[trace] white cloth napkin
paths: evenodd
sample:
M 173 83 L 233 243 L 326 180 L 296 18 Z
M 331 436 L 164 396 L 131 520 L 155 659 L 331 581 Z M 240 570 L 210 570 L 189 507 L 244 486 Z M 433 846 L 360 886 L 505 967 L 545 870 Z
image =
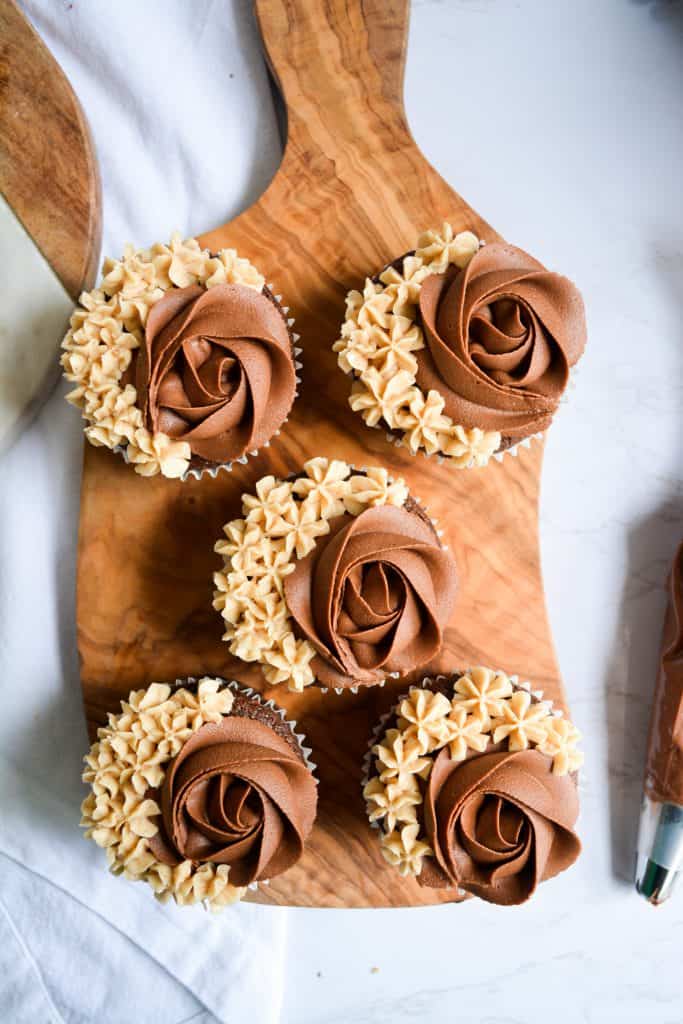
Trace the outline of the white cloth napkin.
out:
M 103 852 L 79 836 L 80 771 L 87 740 L 80 698 L 74 624 L 74 578 L 82 441 L 79 414 L 65 403 L 61 386 L 29 429 L 0 460 L 0 970 L 0 1020 L 13 1024 L 99 1021 L 106 1024 L 135 1020 L 145 1024 L 276 1021 L 281 1005 L 286 912 L 245 905 L 217 914 L 157 904 L 147 887 L 113 878 L 106 871 Z M 226 221 L 260 194 L 279 163 L 280 143 L 272 100 L 249 1 L 119 0 L 107 6 L 46 0 L 29 0 L 24 9 L 71 80 L 89 119 L 102 171 L 104 203 L 104 253 L 118 254 L 127 240 L 143 245 L 168 238 L 174 229 L 193 235 Z

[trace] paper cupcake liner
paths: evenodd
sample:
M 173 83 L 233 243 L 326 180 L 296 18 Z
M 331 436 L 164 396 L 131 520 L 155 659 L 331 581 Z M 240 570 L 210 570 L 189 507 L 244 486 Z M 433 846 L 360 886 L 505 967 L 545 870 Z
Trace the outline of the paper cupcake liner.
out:
M 270 292 L 278 307 L 286 323 L 290 336 L 296 386 L 291 408 L 287 416 L 274 433 L 261 447 L 246 452 L 241 456 L 228 462 L 192 465 L 177 479 L 181 482 L 185 482 L 189 479 L 200 480 L 204 475 L 214 480 L 220 472 L 232 472 L 235 465 L 246 465 L 250 458 L 255 458 L 261 450 L 269 447 L 273 438 L 279 436 L 282 430 L 288 422 L 293 408 L 299 396 L 299 391 L 301 384 L 300 370 L 304 367 L 301 358 L 303 353 L 299 343 L 301 336 L 294 332 L 295 319 L 288 316 L 290 308 L 281 305 L 282 296 L 275 293 L 273 284 L 267 283 L 266 287 Z M 133 465 L 129 460 L 127 450 L 128 444 L 115 446 L 111 451 L 123 457 L 124 462 L 129 465 Z
M 258 705 L 268 709 L 275 713 L 290 730 L 302 755 L 305 765 L 310 772 L 316 784 L 319 785 L 319 780 L 315 774 L 318 765 L 310 759 L 312 748 L 305 745 L 306 734 L 296 732 L 297 722 L 286 718 L 286 711 L 271 699 L 265 701 L 259 692 L 250 687 L 246 687 L 234 680 L 228 680 L 220 676 L 210 676 L 224 684 L 224 688 L 228 688 Z M 176 679 L 174 684 L 177 688 L 188 687 L 196 687 L 199 682 L 199 677 L 186 677 L 182 679 Z M 255 891 L 261 886 L 269 886 L 270 878 L 250 883 L 246 888 L 250 891 Z
M 540 440 L 545 436 L 545 432 L 537 432 L 506 448 L 498 450 L 492 454 L 487 465 L 479 466 L 473 463 L 465 467 L 451 467 L 458 471 L 485 470 L 493 460 L 500 463 L 508 455 L 515 457 L 519 454 L 520 449 L 530 448 L 532 440 Z M 422 457 L 435 460 L 439 464 L 452 464 L 454 460 L 448 456 L 438 452 L 429 453 L 421 448 L 414 452 L 396 432 L 385 431 L 386 440 L 395 447 L 407 450 L 411 457 Z

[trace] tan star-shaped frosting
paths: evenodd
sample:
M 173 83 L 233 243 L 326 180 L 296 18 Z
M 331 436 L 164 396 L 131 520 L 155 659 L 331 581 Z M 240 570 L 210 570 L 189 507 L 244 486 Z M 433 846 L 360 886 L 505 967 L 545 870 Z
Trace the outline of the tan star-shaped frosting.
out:
M 283 525 L 278 529 L 278 533 L 283 537 L 285 544 L 285 552 L 288 558 L 295 552 L 297 558 L 303 558 L 315 548 L 316 538 L 329 533 L 329 522 L 319 517 L 314 504 L 298 503 L 293 502 L 283 515 Z M 281 573 L 282 577 L 288 573 Z
M 377 776 L 367 783 L 363 790 L 363 794 L 368 806 L 368 816 L 370 821 L 383 820 L 385 831 L 392 832 L 398 822 L 404 824 L 417 821 L 415 807 L 423 801 L 415 776 L 407 776 L 400 782 L 390 782 L 385 785 Z
M 503 701 L 513 694 L 513 685 L 505 674 L 482 666 L 478 666 L 471 669 L 457 680 L 454 687 L 453 702 L 480 719 L 483 725 L 488 726 L 491 718 L 503 716 Z
M 370 367 L 353 386 L 349 404 L 354 411 L 359 411 L 368 425 L 374 428 L 383 418 L 389 427 L 396 427 L 396 414 L 401 407 L 409 405 L 417 389 L 413 388 L 413 376 L 405 370 L 385 378 L 375 367 Z
M 419 301 L 420 288 L 423 281 L 430 272 L 429 268 L 423 265 L 423 261 L 415 256 L 407 256 L 403 261 L 401 274 L 395 267 L 390 267 L 380 275 L 380 279 L 386 286 L 385 294 L 392 297 L 391 310 L 395 317 L 403 317 L 412 321 L 415 319 L 416 306 Z
M 488 734 L 484 733 L 481 719 L 467 712 L 462 706 L 454 705 L 446 721 L 447 737 L 447 742 L 452 760 L 457 761 L 465 759 L 469 748 L 481 753 L 486 749 L 490 738 Z
M 381 782 L 388 782 L 394 780 L 402 782 L 407 775 L 418 775 L 425 779 L 430 771 L 432 762 L 429 758 L 423 756 L 421 747 L 417 740 L 412 737 L 405 739 L 399 729 L 389 729 L 381 743 L 373 746 L 372 750 L 377 758 L 376 766 Z
M 469 231 L 465 231 L 455 234 L 450 224 L 444 222 L 440 231 L 434 230 L 428 230 L 419 237 L 415 256 L 429 266 L 429 273 L 444 273 L 450 263 L 462 269 L 467 265 L 479 248 L 480 243 L 476 235 Z
M 440 436 L 440 445 L 442 453 L 452 459 L 459 468 L 475 465 L 481 467 L 486 465 L 494 453 L 500 448 L 501 440 L 501 434 L 497 431 L 485 431 L 477 427 L 467 429 L 459 425 L 453 425 Z
M 545 720 L 545 736 L 538 744 L 538 750 L 542 753 L 553 758 L 553 772 L 558 775 L 564 775 L 578 770 L 584 762 L 584 754 L 575 748 L 582 737 L 579 731 L 567 718 L 556 717 Z
M 360 373 L 366 370 L 376 352 L 376 343 L 373 335 L 373 331 L 381 331 L 381 328 L 356 328 L 346 334 L 342 334 L 341 338 L 333 344 L 333 350 L 338 356 L 338 364 L 345 374 L 350 374 L 354 372 Z
M 426 396 L 416 388 L 407 409 L 397 411 L 396 424 L 404 433 L 404 441 L 412 452 L 417 452 L 422 446 L 429 455 L 441 450 L 441 435 L 449 426 L 450 421 L 443 413 L 445 403 L 443 397 L 435 390 L 430 390 Z
M 451 710 L 451 703 L 444 694 L 414 687 L 409 690 L 409 696 L 400 702 L 399 709 L 398 727 L 402 730 L 405 742 L 416 738 L 422 754 L 429 753 L 446 740 L 446 720 Z
M 256 494 L 246 493 L 242 495 L 242 504 L 245 515 L 248 522 L 260 525 L 266 533 L 271 534 L 282 518 L 283 506 L 290 500 L 292 491 L 292 484 L 286 481 L 281 481 L 271 475 L 261 478 L 255 485 Z
M 284 578 L 295 570 L 294 563 L 290 561 L 285 540 L 263 536 L 260 542 L 250 549 L 251 556 L 248 572 L 255 580 L 260 582 L 267 579 L 269 583 L 269 588 L 282 594 Z M 279 534 L 286 538 L 286 534 L 292 531 L 292 524 L 288 522 L 281 516 L 276 528 Z M 240 556 L 233 556 L 233 566 L 237 561 Z
M 248 552 L 262 537 L 261 527 L 255 522 L 249 522 L 243 519 L 236 519 L 226 524 L 223 528 L 226 538 L 217 541 L 214 546 L 214 551 L 226 558 L 232 558 L 236 555 Z
M 144 428 L 140 427 L 135 432 L 126 449 L 128 461 L 134 464 L 137 472 L 144 476 L 153 476 L 161 473 L 168 478 L 175 479 L 180 478 L 187 470 L 191 456 L 189 443 L 182 441 L 175 441 L 163 433 L 152 434 Z
M 341 460 L 328 460 L 324 458 L 313 458 L 303 465 L 307 476 L 296 479 L 293 484 L 293 492 L 298 496 L 304 498 L 304 505 L 311 510 L 317 518 L 328 519 L 344 513 L 344 497 L 348 489 L 347 479 L 350 472 L 349 466 Z
M 365 473 L 352 476 L 348 482 L 349 488 L 344 499 L 345 509 L 353 515 L 357 515 L 366 508 L 388 505 L 403 507 L 408 496 L 408 489 L 402 477 L 392 479 L 386 469 L 382 467 L 370 467 Z
M 402 876 L 412 875 L 416 876 L 420 874 L 424 857 L 434 855 L 431 847 L 426 843 L 418 839 L 420 824 L 416 822 L 404 825 L 401 829 L 390 833 L 383 833 L 380 838 L 381 852 L 388 863 L 397 868 Z
M 373 291 L 357 312 L 357 322 L 359 327 L 363 329 L 377 326 L 387 328 L 390 322 L 389 317 L 393 300 L 393 296 L 384 291 L 374 292 L 374 286 Z
M 526 750 L 531 742 L 538 744 L 544 739 L 546 732 L 545 720 L 549 715 L 548 705 L 542 702 L 533 702 L 529 693 L 523 690 L 519 690 L 503 703 L 503 715 L 492 719 L 491 726 L 494 744 L 507 738 L 510 751 Z
M 263 659 L 269 667 L 264 669 L 264 673 L 268 682 L 274 685 L 285 681 L 291 691 L 300 692 L 315 681 L 315 676 L 310 666 L 311 661 L 316 653 L 315 649 L 308 641 L 296 639 L 292 633 L 288 631 L 279 642 L 277 647 L 263 651 Z

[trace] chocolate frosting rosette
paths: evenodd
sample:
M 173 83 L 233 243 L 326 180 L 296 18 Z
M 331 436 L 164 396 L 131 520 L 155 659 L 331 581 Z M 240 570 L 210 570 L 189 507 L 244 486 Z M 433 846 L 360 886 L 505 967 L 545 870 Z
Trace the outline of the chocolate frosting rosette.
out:
M 202 903 L 214 910 L 241 898 L 246 889 L 279 875 L 299 860 L 316 815 L 317 786 L 303 738 L 272 701 L 265 703 L 252 691 L 224 680 L 207 677 L 170 684 L 155 684 L 131 694 L 118 715 L 109 715 L 108 725 L 98 730 L 98 739 L 85 758 L 84 779 L 91 789 L 82 806 L 82 823 L 86 836 L 105 848 L 111 871 L 131 879 L 149 882 L 160 900 L 174 899 L 179 905 Z
M 279 297 L 273 295 L 260 271 L 230 248 L 211 254 L 194 239 L 182 240 L 175 235 L 169 245 L 157 244 L 146 250 L 127 248 L 121 260 L 105 260 L 103 278 L 96 289 L 82 295 L 63 344 L 62 363 L 66 379 L 76 385 L 66 398 L 82 410 L 86 436 L 92 444 L 121 452 L 139 475 L 182 478 L 228 467 L 268 442 L 286 421 L 298 391 L 296 336 Z
M 481 466 L 541 434 L 551 422 L 586 341 L 585 313 L 580 293 L 567 278 L 549 271 L 524 251 L 502 242 L 483 243 L 469 230 L 456 235 L 446 223 L 440 232 L 431 230 L 419 237 L 416 249 L 392 263 L 375 278 L 366 280 L 363 292 L 350 291 L 340 338 L 334 345 L 340 368 L 354 379 L 349 402 L 370 427 L 385 426 L 391 441 L 447 460 L 458 468 Z
M 584 759 L 577 747 L 580 735 L 574 724 L 514 676 L 479 666 L 466 672 L 424 680 L 420 687 L 413 687 L 377 725 L 366 760 L 363 790 L 369 821 L 379 832 L 381 851 L 386 861 L 404 876 L 415 876 L 421 885 L 452 891 L 454 900 L 471 894 L 494 904 L 511 905 L 526 902 L 539 884 L 569 867 L 579 855 L 580 843 L 574 829 L 578 813 L 576 774 Z
M 341 460 L 309 459 L 300 475 L 284 480 L 269 476 L 258 481 L 254 494 L 243 494 L 243 517 L 227 523 L 215 549 L 223 558 L 223 569 L 215 574 L 214 607 L 222 614 L 229 651 L 244 661 L 261 663 L 267 681 L 299 692 L 313 683 L 340 691 L 375 685 L 426 665 L 439 653 L 455 602 L 456 574 L 453 558 L 441 544 L 435 525 L 400 479 L 392 480 L 382 467 L 357 471 Z

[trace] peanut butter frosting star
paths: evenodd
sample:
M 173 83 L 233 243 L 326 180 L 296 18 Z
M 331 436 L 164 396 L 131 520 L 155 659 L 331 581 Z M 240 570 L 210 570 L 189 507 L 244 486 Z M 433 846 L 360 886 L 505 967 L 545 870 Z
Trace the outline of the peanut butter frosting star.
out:
M 460 269 L 465 268 L 479 248 L 480 243 L 476 235 L 470 231 L 465 231 L 455 234 L 450 224 L 445 221 L 440 231 L 430 229 L 419 237 L 416 252 L 416 258 L 429 265 L 430 273 L 443 273 L 451 263 Z
M 426 397 L 416 388 L 406 410 L 401 409 L 396 412 L 396 423 L 404 432 L 404 441 L 414 454 L 422 447 L 429 455 L 444 449 L 443 434 L 450 430 L 450 420 L 443 415 L 444 400 L 435 390 L 429 391 Z
M 270 532 L 282 522 L 284 509 L 288 506 L 292 491 L 292 484 L 286 481 L 281 481 L 270 475 L 260 479 L 255 486 L 256 494 L 246 493 L 242 495 L 242 503 L 247 522 L 261 526 L 264 531 Z
M 460 468 L 466 468 L 473 465 L 481 467 L 486 465 L 493 454 L 499 450 L 501 443 L 501 434 L 496 431 L 484 431 L 476 427 L 468 430 L 457 424 L 440 435 L 442 452 Z
M 584 762 L 584 753 L 576 749 L 577 745 L 581 738 L 579 730 L 567 719 L 558 717 L 547 719 L 544 739 L 537 745 L 540 752 L 553 758 L 553 772 L 558 775 L 564 775 L 577 771 Z
M 327 520 L 343 513 L 345 508 L 344 499 L 348 489 L 347 479 L 350 471 L 349 466 L 341 460 L 329 460 L 322 458 L 314 458 L 304 464 L 305 475 L 296 479 L 292 486 L 293 494 L 303 498 L 305 507 L 312 510 L 319 519 Z
M 392 297 L 391 309 L 394 316 L 413 321 L 415 313 L 415 307 L 419 301 L 420 287 L 425 278 L 430 272 L 430 268 L 424 265 L 422 259 L 418 257 L 408 256 L 403 260 L 402 273 L 393 265 L 389 267 L 379 275 L 379 279 L 385 286 L 385 294 Z M 425 346 L 423 341 L 419 347 Z
M 398 869 L 399 873 L 403 876 L 420 874 L 424 858 L 433 856 L 433 852 L 428 844 L 418 838 L 419 826 L 416 822 L 404 825 L 401 829 L 388 833 L 383 833 L 380 840 L 382 854 L 387 862 Z
M 423 748 L 415 737 L 404 737 L 399 729 L 393 729 L 387 731 L 383 742 L 373 746 L 372 751 L 376 755 L 380 781 L 384 783 L 396 780 L 402 786 L 407 776 L 417 775 L 423 778 L 428 774 L 431 767 L 431 760 L 423 756 Z
M 388 315 L 394 300 L 392 295 L 374 287 L 371 282 L 367 282 L 364 294 L 365 301 L 358 311 L 356 323 L 362 330 L 378 326 L 382 328 L 388 328 L 390 321 Z
M 526 750 L 531 742 L 538 744 L 544 741 L 547 727 L 545 721 L 550 714 L 547 704 L 540 702 L 534 703 L 529 693 L 521 690 L 515 692 L 503 705 L 503 715 L 492 720 L 491 725 L 494 744 L 507 738 L 510 751 Z
M 346 511 L 353 515 L 359 515 L 365 508 L 386 505 L 392 505 L 400 508 L 404 506 L 408 496 L 408 490 L 402 478 L 391 479 L 387 470 L 382 467 L 373 467 L 368 469 L 363 473 L 350 477 L 344 500 Z
M 414 823 L 416 819 L 415 807 L 421 803 L 422 799 L 415 776 L 407 776 L 400 782 L 396 781 L 385 784 L 376 777 L 366 784 L 363 790 L 363 794 L 368 806 L 368 817 L 371 822 L 383 819 L 385 831 L 392 832 L 398 824 Z
M 417 361 L 413 353 L 424 347 L 424 343 L 420 329 L 407 317 L 395 315 L 389 331 L 378 328 L 371 329 L 370 339 L 373 345 L 372 354 L 373 360 L 377 365 L 380 373 L 384 376 L 389 376 L 404 370 L 415 376 L 417 369 Z M 360 367 L 361 372 L 366 367 Z
M 377 426 L 382 418 L 391 427 L 398 425 L 396 421 L 397 411 L 403 406 L 409 406 L 415 392 L 410 373 L 402 371 L 385 378 L 376 368 L 372 367 L 362 374 L 362 380 L 358 386 L 354 385 L 349 402 L 352 409 L 361 413 L 368 426 L 373 427 Z
M 299 560 L 309 554 L 315 547 L 316 539 L 329 533 L 330 528 L 328 520 L 319 518 L 315 506 L 304 502 L 299 505 L 292 503 L 283 516 L 283 526 L 277 531 L 282 534 L 285 544 L 284 551 L 288 556 L 294 551 Z
M 292 633 L 288 632 L 280 640 L 277 647 L 264 651 L 264 659 L 269 667 L 265 669 L 265 676 L 268 682 L 272 685 L 288 681 L 290 690 L 297 692 L 301 692 L 314 682 L 315 677 L 310 664 L 316 653 L 314 648 L 305 641 L 297 640 Z
M 471 669 L 456 680 L 452 701 L 480 719 L 483 727 L 488 727 L 492 717 L 498 718 L 503 715 L 504 701 L 513 695 L 512 683 L 504 673 L 491 670 L 482 666 Z
M 230 558 L 238 554 L 242 554 L 252 549 L 259 541 L 262 535 L 261 529 L 257 523 L 238 519 L 228 523 L 222 528 L 227 539 L 217 541 L 213 548 L 217 553 Z
M 405 740 L 416 739 L 422 753 L 428 753 L 445 740 L 447 733 L 446 721 L 451 711 L 451 703 L 445 695 L 439 692 L 434 692 L 416 687 L 412 687 L 407 698 L 400 702 L 398 725 L 402 729 Z
M 445 724 L 445 736 L 452 760 L 459 761 L 464 760 L 469 750 L 473 750 L 481 753 L 488 747 L 489 736 L 483 733 L 483 722 L 474 715 L 468 714 L 463 706 L 455 704 L 451 709 Z

